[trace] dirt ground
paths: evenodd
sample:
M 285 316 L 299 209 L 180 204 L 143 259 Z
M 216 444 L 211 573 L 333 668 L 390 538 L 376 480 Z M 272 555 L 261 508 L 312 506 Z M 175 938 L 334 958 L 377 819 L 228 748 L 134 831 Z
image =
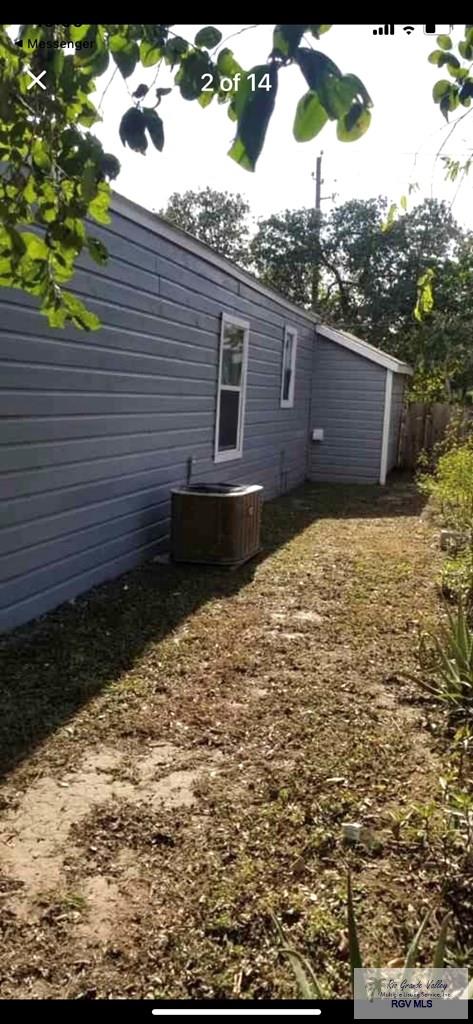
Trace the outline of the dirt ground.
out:
M 435 624 L 439 609 L 434 580 L 439 556 L 438 543 L 412 485 L 402 479 L 385 489 L 307 486 L 266 506 L 263 554 L 234 573 L 150 563 L 0 641 L 2 703 L 0 755 L 4 774 L 0 795 L 0 997 L 24 998 L 294 997 L 293 978 L 279 950 L 271 914 L 281 921 L 287 935 L 311 960 L 322 981 L 337 995 L 349 994 L 346 927 L 346 867 L 351 863 L 364 960 L 379 956 L 382 963 L 402 954 L 427 906 L 435 911 L 424 943 L 427 956 L 442 906 L 442 870 L 419 835 L 394 824 L 413 805 L 436 799 L 441 763 L 432 712 L 416 680 L 419 630 Z M 353 850 L 342 839 L 344 822 L 361 822 L 365 841 Z

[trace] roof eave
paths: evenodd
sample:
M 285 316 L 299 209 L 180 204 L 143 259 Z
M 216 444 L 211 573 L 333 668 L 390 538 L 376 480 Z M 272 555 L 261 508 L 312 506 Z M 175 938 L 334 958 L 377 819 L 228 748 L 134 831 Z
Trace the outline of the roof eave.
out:
M 117 193 L 113 193 L 111 206 L 112 210 L 181 247 L 236 278 L 242 283 L 277 303 L 290 312 L 306 319 L 316 326 L 320 321 L 320 317 L 311 311 L 306 310 L 287 299 L 276 290 L 260 282 L 257 278 L 211 248 L 184 230 L 172 224 L 153 212 Z

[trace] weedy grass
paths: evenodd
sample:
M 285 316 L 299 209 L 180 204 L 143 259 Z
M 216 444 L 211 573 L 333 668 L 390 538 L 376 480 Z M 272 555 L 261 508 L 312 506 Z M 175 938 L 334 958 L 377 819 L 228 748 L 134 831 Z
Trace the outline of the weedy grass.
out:
M 294 946 L 288 942 L 280 922 L 273 916 L 274 927 L 280 941 L 280 951 L 286 957 L 294 975 L 300 997 L 304 999 L 317 999 L 332 998 L 333 994 L 325 983 L 318 978 L 309 960 Z M 360 944 L 352 891 L 351 876 L 348 872 L 347 885 L 347 914 L 349 965 L 351 977 L 352 995 L 354 998 L 354 971 L 364 967 Z M 421 940 L 431 917 L 430 909 L 423 918 L 407 950 L 401 966 L 406 970 L 417 966 L 420 953 Z M 430 965 L 433 969 L 444 967 L 447 937 L 451 916 L 448 912 L 442 920 Z

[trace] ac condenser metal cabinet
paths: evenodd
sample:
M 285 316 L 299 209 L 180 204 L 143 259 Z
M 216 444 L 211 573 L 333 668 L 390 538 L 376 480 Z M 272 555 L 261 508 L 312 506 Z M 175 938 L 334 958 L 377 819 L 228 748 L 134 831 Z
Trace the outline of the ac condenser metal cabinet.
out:
M 259 485 L 243 485 L 198 483 L 172 490 L 171 543 L 171 557 L 174 562 L 189 562 L 220 565 L 235 568 L 253 557 L 261 550 L 260 537 L 262 498 L 263 487 Z

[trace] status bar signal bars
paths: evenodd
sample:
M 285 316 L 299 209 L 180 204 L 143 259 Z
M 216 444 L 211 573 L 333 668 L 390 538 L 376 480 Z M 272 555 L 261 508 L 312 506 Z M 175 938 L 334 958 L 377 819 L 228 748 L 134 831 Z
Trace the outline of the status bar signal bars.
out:
M 385 26 L 380 26 L 374 29 L 373 30 L 373 35 L 394 35 L 395 27 L 394 25 L 383 25 Z

